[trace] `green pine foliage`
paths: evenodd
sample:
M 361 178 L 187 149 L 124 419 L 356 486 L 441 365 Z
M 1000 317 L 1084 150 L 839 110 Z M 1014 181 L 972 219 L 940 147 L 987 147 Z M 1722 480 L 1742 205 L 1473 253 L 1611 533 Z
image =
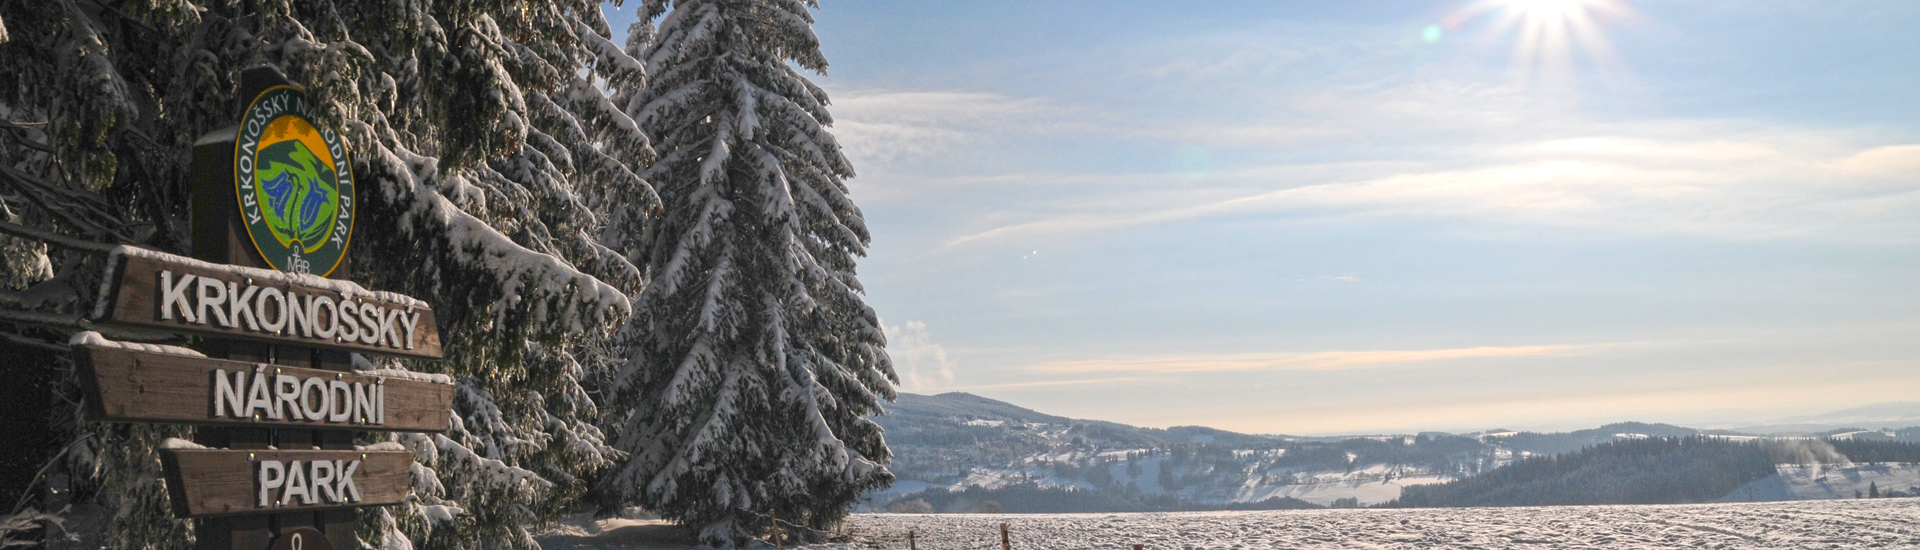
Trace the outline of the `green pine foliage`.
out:
M 1834 450 L 1854 462 L 1867 463 L 1920 463 L 1920 444 L 1908 441 L 1891 441 L 1850 438 L 1851 439 L 1825 439 L 1827 443 L 1831 444 Z
M 532 530 L 574 508 L 593 476 L 622 458 L 598 430 L 602 411 L 587 387 L 609 365 L 607 337 L 631 313 L 627 295 L 640 291 L 642 269 L 608 244 L 636 240 L 644 213 L 659 211 L 659 199 L 639 174 L 653 161 L 649 140 L 616 102 L 642 86 L 643 66 L 615 44 L 595 0 L 30 0 L 0 2 L 0 215 L 10 232 L 0 239 L 0 356 L 25 347 L 54 352 L 49 362 L 22 366 L 55 377 L 56 407 L 43 418 L 60 435 L 48 449 L 21 451 L 49 459 L 63 448 L 57 473 L 71 474 L 81 505 L 96 505 L 108 516 L 102 538 L 118 549 L 192 547 L 192 526 L 169 515 L 154 448 L 164 437 L 190 435 L 187 428 L 91 424 L 77 421 L 78 393 L 63 351 L 99 287 L 101 247 L 125 243 L 181 254 L 188 250 L 188 173 L 192 144 L 201 134 L 235 124 L 246 99 L 235 96 L 241 70 L 275 67 L 317 99 L 319 120 L 347 136 L 362 185 L 353 255 L 357 281 L 368 287 L 411 294 L 434 305 L 446 345 L 448 360 L 361 363 L 361 368 L 400 368 L 449 374 L 457 381 L 455 430 L 443 435 L 393 436 L 421 460 L 411 505 L 366 510 L 361 515 L 364 544 L 389 548 L 533 548 Z
M 643 93 L 628 103 L 629 112 L 651 136 L 661 158 L 643 177 L 655 184 L 665 205 L 663 216 L 648 221 L 638 252 L 650 277 L 621 336 L 631 357 L 615 382 L 617 416 L 609 421 L 616 446 L 633 457 L 602 481 L 602 508 L 635 503 L 700 530 L 701 540 L 716 546 L 738 546 L 765 528 L 769 515 L 819 531 L 837 523 L 860 493 L 891 483 L 888 449 L 872 416 L 895 395 L 893 373 L 875 313 L 865 304 L 854 268 L 870 237 L 844 183 L 854 172 L 830 132 L 827 95 L 798 70 L 825 71 L 826 63 L 812 30 L 811 2 L 792 0 L 649 0 L 632 46 L 650 75 Z
M 1695 436 L 1680 438 L 1646 438 L 1608 442 L 1566 454 L 1528 457 L 1499 468 L 1443 484 L 1406 487 L 1398 500 L 1388 503 L 1385 507 L 1430 507 L 1696 503 L 1720 498 L 1743 484 L 1775 474 L 1775 443 L 1762 441 L 1739 442 L 1716 438 Z

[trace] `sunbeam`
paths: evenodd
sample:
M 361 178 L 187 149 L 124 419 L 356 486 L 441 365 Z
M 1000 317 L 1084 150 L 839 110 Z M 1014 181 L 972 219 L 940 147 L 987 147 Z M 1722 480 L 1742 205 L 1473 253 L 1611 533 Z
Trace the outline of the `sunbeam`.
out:
M 1608 69 L 1619 69 L 1612 45 L 1604 31 L 1605 23 L 1626 19 L 1633 11 L 1623 0 L 1481 0 L 1456 13 L 1451 19 L 1458 21 L 1492 15 L 1495 19 L 1491 27 L 1493 32 L 1513 37 L 1512 68 L 1526 75 L 1565 76 L 1574 65 L 1576 54 L 1589 63 Z

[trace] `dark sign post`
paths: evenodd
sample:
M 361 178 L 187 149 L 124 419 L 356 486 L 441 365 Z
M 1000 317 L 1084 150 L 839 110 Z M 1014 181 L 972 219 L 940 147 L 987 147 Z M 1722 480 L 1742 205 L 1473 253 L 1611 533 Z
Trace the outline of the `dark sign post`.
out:
M 350 283 L 348 252 L 356 216 L 352 164 L 343 136 L 313 121 L 311 99 L 272 68 L 244 71 L 239 95 L 247 104 L 239 125 L 209 133 L 195 144 L 192 171 L 193 259 L 124 247 L 113 254 L 95 322 L 197 335 L 196 352 L 81 341 L 73 346 L 92 421 L 198 424 L 194 442 L 161 449 L 175 515 L 197 518 L 198 547 L 205 550 L 329 549 L 354 546 L 355 507 L 403 503 L 410 492 L 412 452 L 388 448 L 355 449 L 354 431 L 439 432 L 450 427 L 453 385 L 445 378 L 402 372 L 353 373 L 350 353 L 439 359 L 442 347 L 432 310 L 419 300 L 397 294 L 367 291 Z

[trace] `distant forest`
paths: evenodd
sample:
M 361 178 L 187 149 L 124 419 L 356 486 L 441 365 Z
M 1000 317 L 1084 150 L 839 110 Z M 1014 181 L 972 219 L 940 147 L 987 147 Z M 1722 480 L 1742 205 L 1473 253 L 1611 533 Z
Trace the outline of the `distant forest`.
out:
M 1436 507 L 1699 503 L 1714 500 L 1747 483 L 1776 474 L 1775 464 L 1818 462 L 1920 462 L 1920 444 L 1887 441 L 1823 440 L 1759 440 L 1741 441 L 1705 436 L 1650 438 L 1607 442 L 1560 455 L 1528 457 L 1480 474 L 1442 484 L 1406 487 L 1399 498 L 1380 507 Z
M 1920 444 L 1907 442 L 1876 440 L 1827 440 L 1837 452 L 1852 462 L 1861 463 L 1920 463 Z M 1790 460 L 1781 460 L 1782 463 L 1797 462 Z

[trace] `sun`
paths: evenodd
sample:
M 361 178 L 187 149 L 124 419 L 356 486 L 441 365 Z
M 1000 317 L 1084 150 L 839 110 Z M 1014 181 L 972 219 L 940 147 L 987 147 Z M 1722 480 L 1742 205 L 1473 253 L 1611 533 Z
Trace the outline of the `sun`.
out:
M 1506 8 L 1515 12 L 1527 20 L 1541 22 L 1551 22 L 1564 21 L 1582 15 L 1588 4 L 1597 3 L 1593 0 L 1506 0 Z
M 1627 18 L 1633 10 L 1623 0 L 1480 0 L 1448 18 L 1456 22 L 1488 16 L 1494 20 L 1489 29 L 1498 34 L 1511 34 L 1513 41 L 1513 60 L 1515 68 L 1528 72 L 1558 72 L 1571 66 L 1576 55 L 1601 65 L 1615 65 L 1612 46 L 1605 33 L 1606 23 Z

